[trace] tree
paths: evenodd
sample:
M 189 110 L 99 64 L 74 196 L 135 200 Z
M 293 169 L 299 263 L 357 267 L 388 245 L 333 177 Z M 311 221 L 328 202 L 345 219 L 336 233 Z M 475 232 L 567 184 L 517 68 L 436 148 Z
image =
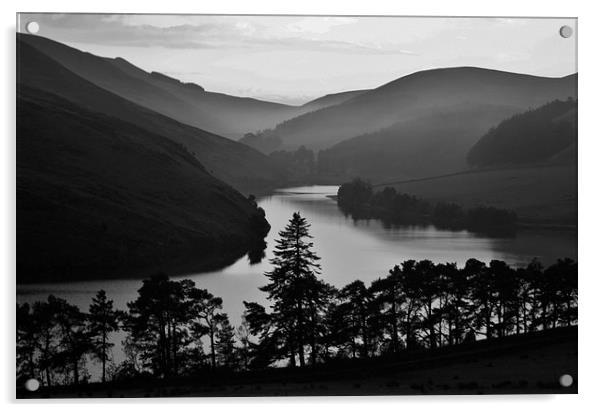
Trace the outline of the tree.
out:
M 250 335 L 257 339 L 257 343 L 253 342 L 248 338 L 250 353 L 249 369 L 262 369 L 267 367 L 275 361 L 289 356 L 289 366 L 295 366 L 295 348 L 291 346 L 294 342 L 292 338 L 294 331 L 288 329 L 286 324 L 278 323 L 276 314 L 267 312 L 265 307 L 255 302 L 249 302 L 243 301 L 245 308 L 243 316 L 245 322 L 248 326 Z
M 204 336 L 209 336 L 211 362 L 212 368 L 215 369 L 217 365 L 216 352 L 216 336 L 220 323 L 225 320 L 226 315 L 220 311 L 222 310 L 222 298 L 216 297 L 205 289 L 192 288 L 189 293 L 191 301 L 191 311 L 195 319 L 192 328 L 198 342 Z
M 36 376 L 36 352 L 38 345 L 39 331 L 38 333 L 36 322 L 29 304 L 25 303 L 21 305 L 17 303 L 16 312 L 16 344 L 17 366 L 17 377 L 32 378 Z
M 287 330 L 294 333 L 288 336 L 289 341 L 287 346 L 296 348 L 300 366 L 305 366 L 305 346 L 308 342 L 312 347 L 312 360 L 315 361 L 316 355 L 315 339 L 316 335 L 316 317 L 318 312 L 322 310 L 323 297 L 326 287 L 324 283 L 317 280 L 316 275 L 320 273 L 321 266 L 317 263 L 320 259 L 313 250 L 313 245 L 309 231 L 310 224 L 296 211 L 285 228 L 279 232 L 279 238 L 276 242 L 274 257 L 269 261 L 274 267 L 272 271 L 266 273 L 269 283 L 259 289 L 268 293 L 268 299 L 272 301 L 272 308 L 281 330 Z
M 242 367 L 246 370 L 250 368 L 249 367 L 251 356 L 251 337 L 252 335 L 248 321 L 247 321 L 243 315 L 241 324 L 236 328 L 236 337 L 241 346 L 237 349 L 238 355 L 242 363 Z
M 115 345 L 109 341 L 109 335 L 118 329 L 118 312 L 113 309 L 113 301 L 107 299 L 105 290 L 99 290 L 93 299 L 89 309 L 89 326 L 91 337 L 91 341 L 93 349 L 93 354 L 101 361 L 102 367 L 102 383 L 106 382 L 106 364 L 109 359 L 110 349 Z
M 342 311 L 348 315 L 349 322 L 345 328 L 348 332 L 348 336 L 352 347 L 353 357 L 355 357 L 355 343 L 358 338 L 361 342 L 361 357 L 369 357 L 373 345 L 370 327 L 370 320 L 372 316 L 371 310 L 373 298 L 371 294 L 362 281 L 356 280 L 342 288 L 339 295 L 342 301 L 340 305 Z
M 230 323 L 227 315 L 224 315 L 220 320 L 215 344 L 217 356 L 218 356 L 220 365 L 227 368 L 234 368 L 236 365 L 236 361 L 235 332 L 234 328 Z
M 38 354 L 38 367 L 41 375 L 45 376 L 46 386 L 53 386 L 53 370 L 56 364 L 56 358 L 59 351 L 59 345 L 60 331 L 58 327 L 57 319 L 56 315 L 60 309 L 59 299 L 50 294 L 45 302 L 35 302 L 32 306 L 32 327 L 35 331 L 37 341 L 36 345 Z
M 55 357 L 55 361 L 62 366 L 71 366 L 73 375 L 73 383 L 77 385 L 85 362 L 84 356 L 92 351 L 91 336 L 86 323 L 87 318 L 86 314 L 82 313 L 77 306 L 69 304 L 65 299 L 55 298 L 57 324 L 61 333 L 59 350 Z
M 492 319 L 495 301 L 494 294 L 494 286 L 491 272 L 484 263 L 475 259 L 468 259 L 463 270 L 465 275 L 470 281 L 472 285 L 469 298 L 471 302 L 470 310 L 474 315 L 474 322 L 473 329 L 474 333 L 483 334 L 482 329 L 485 329 L 484 335 L 488 339 L 493 336 L 493 330 Z
M 145 367 L 149 368 L 158 376 L 173 376 L 178 375 L 178 366 L 180 354 L 189 341 L 188 325 L 192 315 L 190 294 L 195 285 L 191 280 L 172 281 L 162 272 L 150 278 L 143 281 L 143 285 L 138 291 L 138 298 L 133 302 L 128 303 L 129 313 L 124 322 L 124 327 L 130 334 L 135 343 Z

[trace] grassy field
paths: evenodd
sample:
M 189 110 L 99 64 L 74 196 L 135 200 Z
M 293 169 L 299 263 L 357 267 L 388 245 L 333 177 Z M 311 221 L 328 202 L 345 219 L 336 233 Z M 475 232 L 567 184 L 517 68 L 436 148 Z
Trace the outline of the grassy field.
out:
M 466 207 L 485 205 L 515 210 L 518 214 L 521 222 L 562 227 L 577 227 L 577 169 L 575 165 L 547 165 L 519 168 L 472 171 L 430 178 L 396 182 L 375 182 L 378 189 L 390 185 L 400 192 L 412 194 L 431 201 L 444 201 L 458 203 Z
M 39 398 L 136 397 L 205 397 L 250 396 L 423 395 L 577 393 L 577 326 L 524 335 L 441 348 L 433 351 L 426 350 L 407 352 L 395 359 L 380 358 L 363 360 L 354 360 L 302 369 L 280 369 L 224 375 L 210 375 L 173 381 L 148 380 L 143 382 L 126 382 L 46 389 L 33 393 L 18 390 L 17 397 L 22 398 L 34 397 Z M 575 381 L 571 387 L 562 387 L 558 381 L 562 374 L 570 374 Z

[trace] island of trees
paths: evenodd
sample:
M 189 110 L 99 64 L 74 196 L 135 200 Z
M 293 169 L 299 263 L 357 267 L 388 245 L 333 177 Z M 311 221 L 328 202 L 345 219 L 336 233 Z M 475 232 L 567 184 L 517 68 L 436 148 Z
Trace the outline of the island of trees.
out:
M 373 359 L 398 356 L 415 349 L 430 350 L 474 341 L 523 334 L 577 324 L 577 262 L 563 258 L 545 269 L 536 259 L 525 267 L 514 268 L 502 261 L 493 260 L 489 264 L 470 258 L 461 269 L 454 263 L 406 260 L 369 285 L 357 279 L 338 289 L 321 279 L 320 259 L 314 250 L 308 221 L 297 212 L 280 233 L 263 290 L 270 301 L 269 308 L 255 302 L 243 302 L 245 310 L 241 324 L 235 328 L 222 308 L 223 300 L 189 280 L 170 280 L 166 274 L 158 274 L 142 282 L 135 301 L 128 303 L 126 311 L 118 311 L 102 289 L 94 297 L 87 313 L 63 299 L 51 295 L 45 302 L 17 305 L 17 382 L 34 377 L 46 386 L 87 383 L 90 379 L 86 363 L 95 362 L 101 367 L 101 381 L 124 381 L 143 377 L 162 378 L 188 377 L 274 368 L 309 368 L 352 358 Z M 111 337 L 117 330 L 123 334 L 124 361 L 117 365 L 111 362 Z
M 441 202 L 433 203 L 405 193 L 398 193 L 393 187 L 386 187 L 380 191 L 375 191 L 369 182 L 359 179 L 355 179 L 351 182 L 345 183 L 338 188 L 337 201 L 339 207 L 345 215 L 351 215 L 353 219 L 380 219 L 390 225 L 400 225 L 433 224 L 439 228 L 450 229 L 466 229 L 477 232 L 511 233 L 516 230 L 517 216 L 514 211 L 487 206 L 479 206 L 467 209 L 458 204 L 449 202 Z

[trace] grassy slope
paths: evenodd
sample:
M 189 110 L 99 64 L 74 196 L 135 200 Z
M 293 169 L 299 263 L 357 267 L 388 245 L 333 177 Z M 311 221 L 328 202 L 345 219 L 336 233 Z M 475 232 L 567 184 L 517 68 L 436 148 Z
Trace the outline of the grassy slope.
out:
M 576 226 L 577 222 L 577 169 L 575 164 L 562 164 L 560 165 L 544 165 L 518 168 L 481 170 L 476 170 L 468 173 L 404 182 L 383 182 L 383 186 L 394 186 L 398 191 L 412 194 L 429 200 L 457 202 L 465 206 L 487 205 L 516 210 L 521 221 L 529 223 Z
M 207 169 L 213 175 L 245 193 L 270 189 L 283 185 L 284 171 L 266 156 L 247 146 L 196 128 L 183 124 L 131 102 L 89 82 L 24 42 L 18 37 L 18 83 L 51 93 L 64 98 L 86 109 L 106 114 L 169 138 L 187 148 Z
M 257 213 L 255 206 L 229 186 L 215 178 L 182 146 L 165 137 L 107 115 L 92 112 L 54 95 L 21 85 L 18 92 L 17 109 L 17 265 L 19 282 L 48 281 L 101 277 L 146 275 L 157 270 L 176 272 L 207 269 L 230 263 L 244 253 L 263 237 L 267 224 Z

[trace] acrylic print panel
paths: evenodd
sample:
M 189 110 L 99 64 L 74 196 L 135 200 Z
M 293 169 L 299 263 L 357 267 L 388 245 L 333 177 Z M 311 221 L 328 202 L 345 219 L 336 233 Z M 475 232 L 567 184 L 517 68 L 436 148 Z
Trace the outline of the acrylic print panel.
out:
M 477 394 L 577 393 L 577 111 L 576 18 L 478 18 L 41 14 L 20 14 L 17 41 L 17 397 L 93 397 Z

